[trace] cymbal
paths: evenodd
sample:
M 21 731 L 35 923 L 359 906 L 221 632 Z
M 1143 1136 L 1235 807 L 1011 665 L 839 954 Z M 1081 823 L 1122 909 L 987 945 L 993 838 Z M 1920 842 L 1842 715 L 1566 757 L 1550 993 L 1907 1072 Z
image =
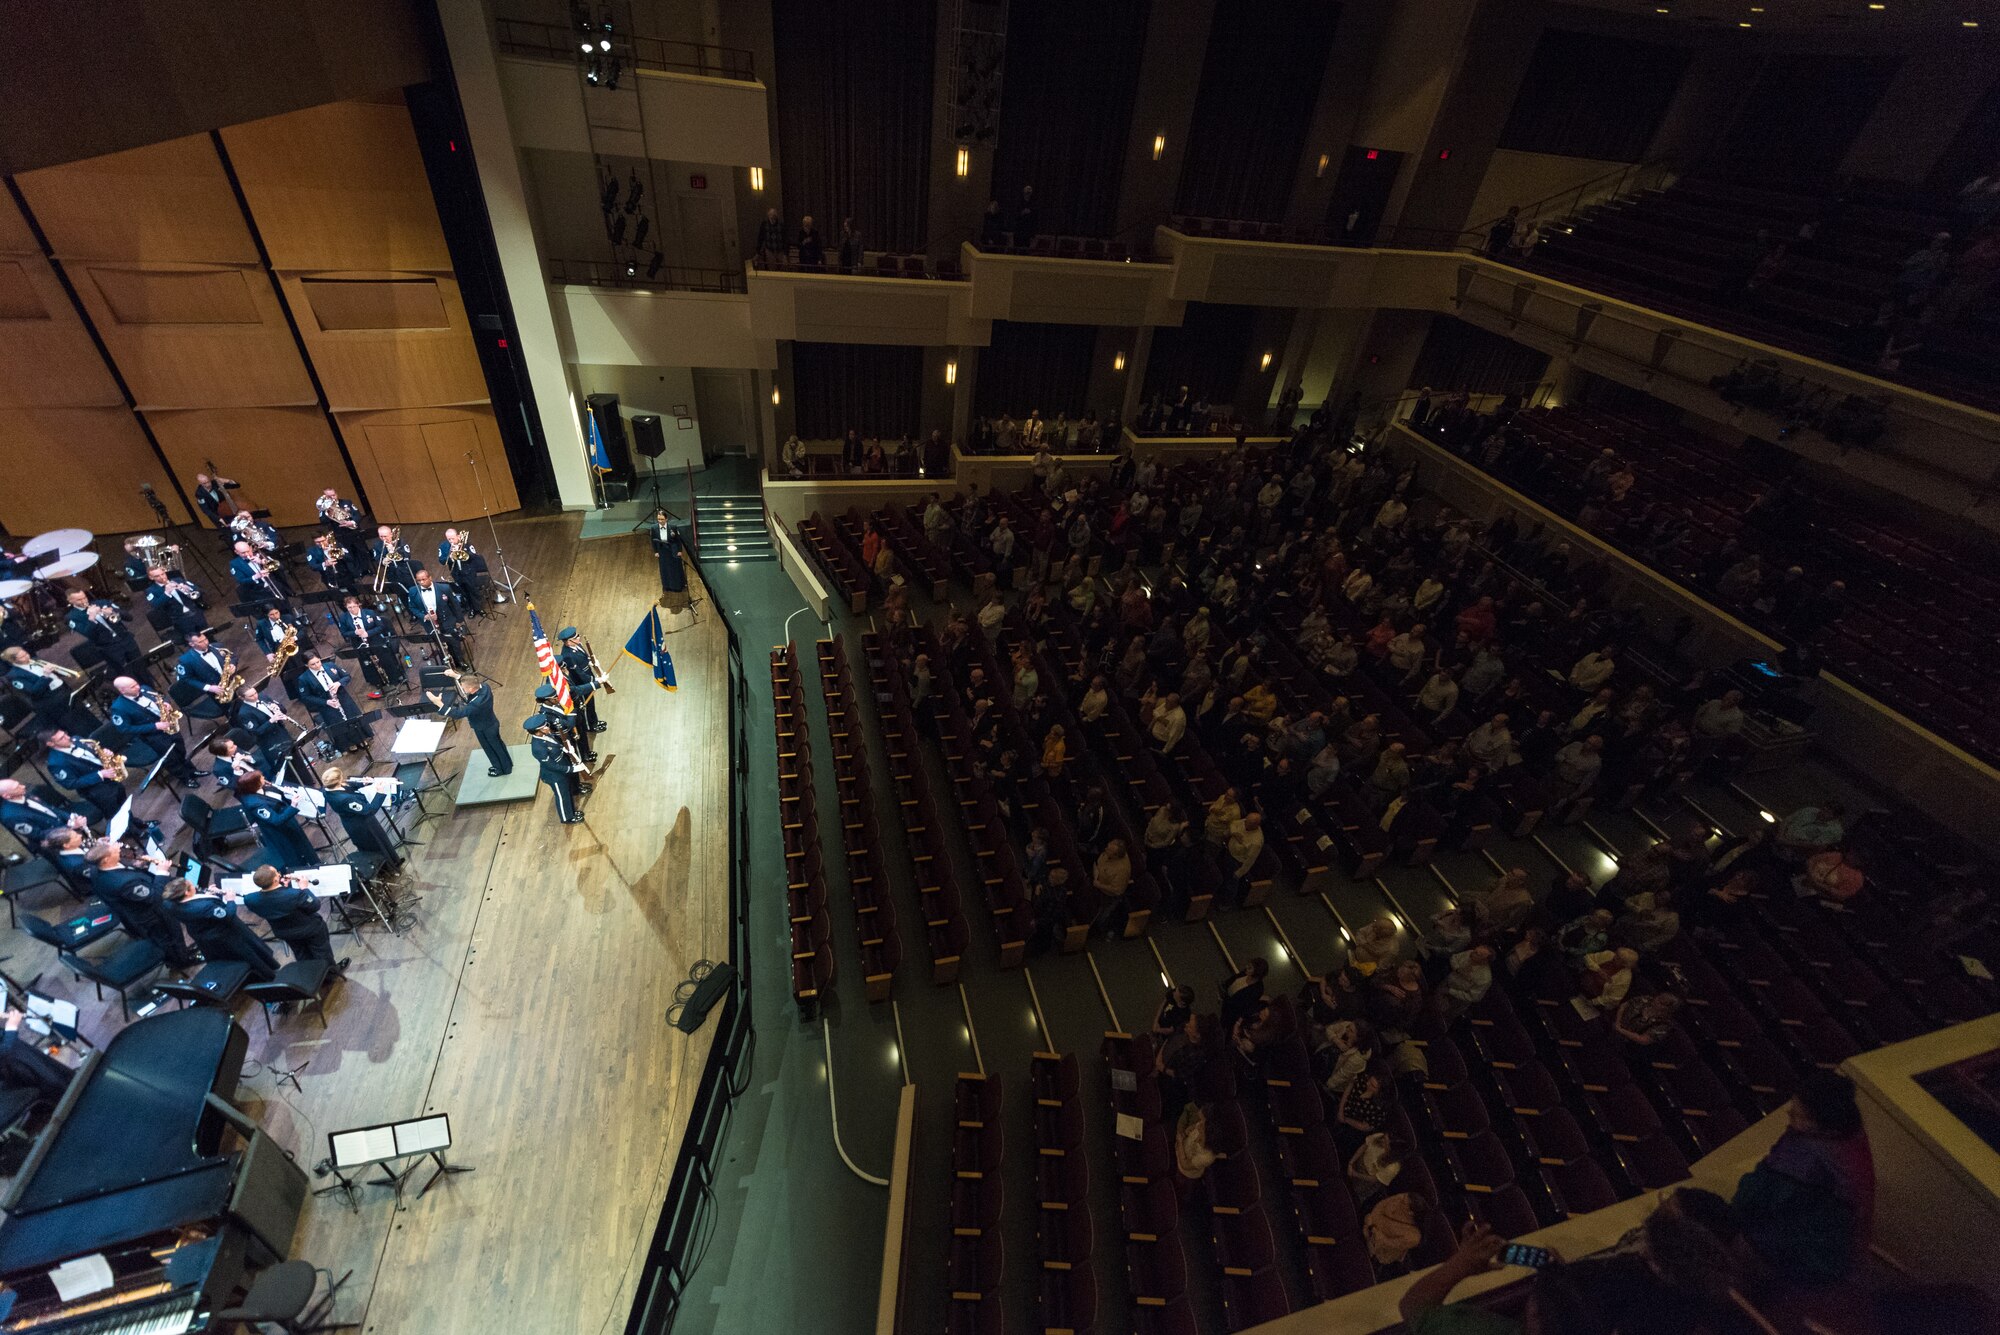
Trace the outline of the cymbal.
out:
M 68 554 L 76 552 L 89 545 L 94 539 L 94 534 L 80 527 L 48 531 L 29 539 L 22 547 L 22 554 L 28 556 L 40 556 L 52 553 Z
M 0 580 L 0 600 L 11 599 L 33 591 L 34 581 L 21 579 Z
M 36 577 L 44 580 L 75 576 L 98 564 L 99 556 L 94 552 L 81 552 L 63 557 L 37 568 Z

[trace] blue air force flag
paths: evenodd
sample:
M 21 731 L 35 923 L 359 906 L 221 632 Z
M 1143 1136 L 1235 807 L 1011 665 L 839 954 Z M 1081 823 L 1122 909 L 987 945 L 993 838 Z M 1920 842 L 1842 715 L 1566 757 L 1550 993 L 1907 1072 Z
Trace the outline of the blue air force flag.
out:
M 612 468 L 606 443 L 599 429 L 594 413 L 586 411 L 585 416 L 589 457 L 591 466 L 598 472 L 609 472 Z
M 672 659 L 665 646 L 659 611 L 657 607 L 649 610 L 645 621 L 637 627 L 624 647 L 624 652 L 647 666 L 651 671 L 657 686 L 669 691 L 677 691 L 677 680 Z

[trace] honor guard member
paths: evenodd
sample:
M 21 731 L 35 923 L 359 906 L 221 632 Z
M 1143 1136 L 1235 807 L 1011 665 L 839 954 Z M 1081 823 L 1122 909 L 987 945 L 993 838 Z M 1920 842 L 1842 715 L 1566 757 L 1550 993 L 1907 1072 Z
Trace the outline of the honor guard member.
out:
M 329 767 L 322 772 L 323 796 L 336 815 L 357 850 L 377 854 L 385 859 L 390 868 L 402 862 L 396 834 L 389 824 L 386 812 L 390 797 L 380 792 L 372 794 L 362 791 L 359 783 L 348 779 L 339 767 Z
M 119 676 L 112 681 L 117 694 L 110 706 L 110 722 L 118 736 L 117 749 L 127 755 L 129 762 L 147 770 L 166 756 L 166 764 L 162 772 L 178 780 L 187 777 L 189 768 L 179 731 L 179 720 L 169 720 L 166 715 L 170 706 L 161 695 L 128 676 Z
M 575 745 L 586 762 L 593 764 L 598 760 L 591 735 L 579 727 L 579 715 L 563 711 L 557 703 L 554 686 L 545 682 L 535 689 L 535 699 L 538 710 L 550 720 L 557 736 Z
M 344 972 L 349 962 L 347 958 L 335 959 L 328 928 L 317 897 L 309 887 L 271 865 L 263 865 L 254 870 L 251 879 L 256 888 L 242 896 L 242 906 L 269 924 L 273 934 L 288 947 L 296 961 L 320 960 L 330 964 L 335 972 Z
M 143 661 L 143 652 L 129 628 L 124 623 L 122 611 L 114 604 L 92 599 L 84 589 L 72 589 L 67 595 L 69 610 L 66 617 L 68 626 L 115 672 L 136 673 Z
M 670 612 L 679 612 L 688 608 L 689 600 L 686 571 L 682 556 L 686 546 L 678 528 L 670 522 L 665 510 L 655 511 L 651 540 L 652 547 L 658 559 L 659 575 L 662 592 L 660 605 Z
M 560 823 L 579 823 L 583 818 L 575 804 L 576 786 L 575 761 L 571 752 L 558 737 L 554 721 L 548 714 L 538 713 L 524 721 L 522 725 L 529 735 L 532 753 L 537 762 L 542 781 L 548 785 L 553 794 Z
M 176 661 L 175 697 L 190 716 L 203 719 L 219 719 L 226 713 L 217 697 L 221 692 L 226 659 L 224 651 L 213 646 L 205 629 L 189 634 L 187 648 Z
M 386 689 L 402 690 L 407 684 L 404 661 L 393 630 L 379 611 L 362 605 L 358 597 L 350 596 L 344 600 L 343 610 L 335 616 L 335 623 L 345 642 L 356 651 L 356 659 L 370 688 L 369 699 L 380 699 Z
M 88 833 L 89 817 L 79 809 L 69 804 L 51 789 L 40 787 L 33 789 L 15 779 L 0 779 L 0 824 L 14 834 L 24 847 L 33 848 L 44 842 L 51 833 L 65 828 Z
M 399 531 L 392 526 L 382 525 L 376 528 L 376 537 L 368 544 L 376 569 L 384 569 L 383 583 L 398 588 L 399 596 L 405 594 L 415 583 L 415 572 L 423 568 L 421 563 L 414 558 L 408 543 L 401 539 Z
M 125 791 L 114 770 L 103 757 L 74 738 L 65 730 L 58 729 L 47 735 L 46 767 L 51 778 L 61 787 L 71 792 L 107 820 L 119 811 L 125 800 Z
M 319 855 L 300 821 L 299 812 L 274 785 L 269 784 L 260 772 L 252 771 L 237 779 L 234 789 L 239 803 L 251 823 L 257 827 L 262 844 L 270 859 L 288 871 L 319 866 Z
M 268 658 L 275 660 L 288 632 L 293 636 L 294 648 L 278 671 L 280 680 L 289 695 L 298 676 L 303 670 L 304 651 L 311 643 L 309 628 L 302 614 L 279 606 L 266 607 L 263 618 L 252 625 L 253 640 Z
M 88 711 L 72 701 L 69 681 L 51 667 L 31 658 L 26 649 L 16 646 L 0 651 L 0 660 L 5 662 L 5 682 L 31 711 L 38 726 L 43 729 L 61 727 L 74 732 L 87 733 L 96 727 L 98 722 Z
M 306 670 L 298 680 L 296 698 L 310 710 L 327 731 L 328 741 L 343 752 L 366 748 L 372 739 L 369 725 L 358 718 L 360 712 L 347 688 L 352 676 L 336 664 L 327 661 L 316 653 L 307 658 Z
M 482 681 L 475 690 L 467 695 L 461 674 L 454 670 L 447 670 L 457 686 L 458 702 L 447 706 L 442 696 L 435 692 L 427 692 L 428 700 L 448 719 L 465 719 L 476 737 L 489 763 L 489 776 L 498 777 L 511 773 L 513 766 L 511 755 L 503 742 L 494 709 L 493 692 L 490 683 Z
M 488 564 L 471 541 L 469 533 L 447 527 L 438 547 L 438 561 L 448 578 L 459 591 L 469 613 L 483 616 L 489 599 Z
M 584 730 L 590 734 L 602 733 L 607 726 L 599 720 L 594 701 L 597 679 L 589 653 L 582 645 L 575 627 L 565 627 L 558 636 L 561 646 L 559 660 L 569 684 L 573 703 Z
M 257 688 L 246 685 L 239 692 L 230 714 L 231 736 L 238 744 L 254 750 L 257 754 L 259 768 L 269 776 L 279 773 L 294 744 L 294 734 L 286 711 L 274 702 L 262 698 Z
M 94 892 L 109 906 L 129 935 L 154 943 L 171 967 L 185 971 L 197 963 L 197 956 L 187 945 L 179 923 L 169 917 L 163 904 L 163 891 L 167 883 L 164 860 L 150 861 L 143 867 L 125 867 L 121 845 L 105 838 L 92 845 L 87 856 L 93 869 L 89 877 Z
M 275 955 L 259 936 L 238 914 L 235 906 L 213 892 L 199 890 L 185 878 L 176 877 L 167 881 L 162 891 L 167 914 L 188 932 L 207 961 L 233 961 L 247 966 L 252 981 L 267 982 L 275 978 L 279 966 Z
M 205 473 L 196 473 L 195 478 L 194 499 L 198 508 L 218 529 L 228 527 L 229 521 L 240 510 L 237 501 L 228 493 L 239 488 L 239 483 L 225 477 L 213 477 Z
M 435 637 L 444 643 L 450 666 L 462 668 L 470 665 L 464 644 L 465 614 L 464 604 L 451 584 L 434 581 L 428 571 L 419 568 L 415 575 L 415 586 L 409 590 L 407 601 L 410 615 L 421 624 L 426 635 Z
M 205 629 L 207 624 L 205 595 L 179 571 L 158 567 L 149 570 L 143 596 L 147 604 L 149 620 L 162 635 L 184 637 Z

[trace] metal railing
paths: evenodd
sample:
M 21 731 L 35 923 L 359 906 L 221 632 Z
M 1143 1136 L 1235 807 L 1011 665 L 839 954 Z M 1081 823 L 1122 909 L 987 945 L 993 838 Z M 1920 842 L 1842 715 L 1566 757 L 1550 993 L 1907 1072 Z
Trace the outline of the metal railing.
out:
M 630 34 L 618 35 L 618 51 L 640 68 L 755 82 L 754 61 L 751 51 Z M 498 44 L 505 53 L 566 60 L 579 54 L 583 36 L 579 31 L 559 25 L 520 20 L 496 19 Z
M 1662 158 L 1623 166 L 1543 198 L 1519 205 L 1515 221 L 1516 237 L 1545 223 L 1558 223 L 1591 206 L 1610 202 L 1670 184 L 1679 171 L 1676 161 Z M 1491 229 L 1503 220 L 1504 213 L 1468 229 L 1457 230 L 1404 226 L 1387 229 L 1373 238 L 1373 246 L 1418 249 L 1485 249 Z
M 649 260 L 618 261 L 550 259 L 546 261 L 549 282 L 555 283 L 638 289 L 730 293 L 742 293 L 747 290 L 745 277 L 741 271 L 670 265 L 653 266 Z
M 750 836 L 746 805 L 750 788 L 747 718 L 747 684 L 738 636 L 726 608 L 717 600 L 711 604 L 727 634 L 729 748 L 730 958 L 737 975 L 714 1012 L 715 1037 L 705 1062 L 659 1220 L 645 1260 L 626 1327 L 626 1335 L 666 1335 L 672 1328 L 684 1294 L 715 1233 L 718 1207 L 713 1191 L 717 1156 L 732 1117 L 734 1100 L 747 1088 L 754 1029 L 750 1009 L 752 946 L 749 936 Z M 699 556 L 688 554 L 700 573 Z

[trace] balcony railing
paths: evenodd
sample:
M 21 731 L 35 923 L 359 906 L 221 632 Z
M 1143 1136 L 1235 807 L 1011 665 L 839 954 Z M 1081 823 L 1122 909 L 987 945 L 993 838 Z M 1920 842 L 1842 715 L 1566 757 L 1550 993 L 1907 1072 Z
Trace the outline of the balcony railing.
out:
M 755 81 L 753 54 L 747 50 L 627 34 L 618 37 L 618 52 L 643 69 L 749 81 Z M 497 22 L 498 43 L 503 52 L 541 58 L 568 59 L 579 54 L 583 33 L 560 25 L 500 18 Z
M 628 262 L 550 259 L 547 263 L 549 281 L 553 283 L 637 289 L 729 293 L 744 293 L 747 289 L 742 271 L 667 265 L 655 267 L 647 260 Z

